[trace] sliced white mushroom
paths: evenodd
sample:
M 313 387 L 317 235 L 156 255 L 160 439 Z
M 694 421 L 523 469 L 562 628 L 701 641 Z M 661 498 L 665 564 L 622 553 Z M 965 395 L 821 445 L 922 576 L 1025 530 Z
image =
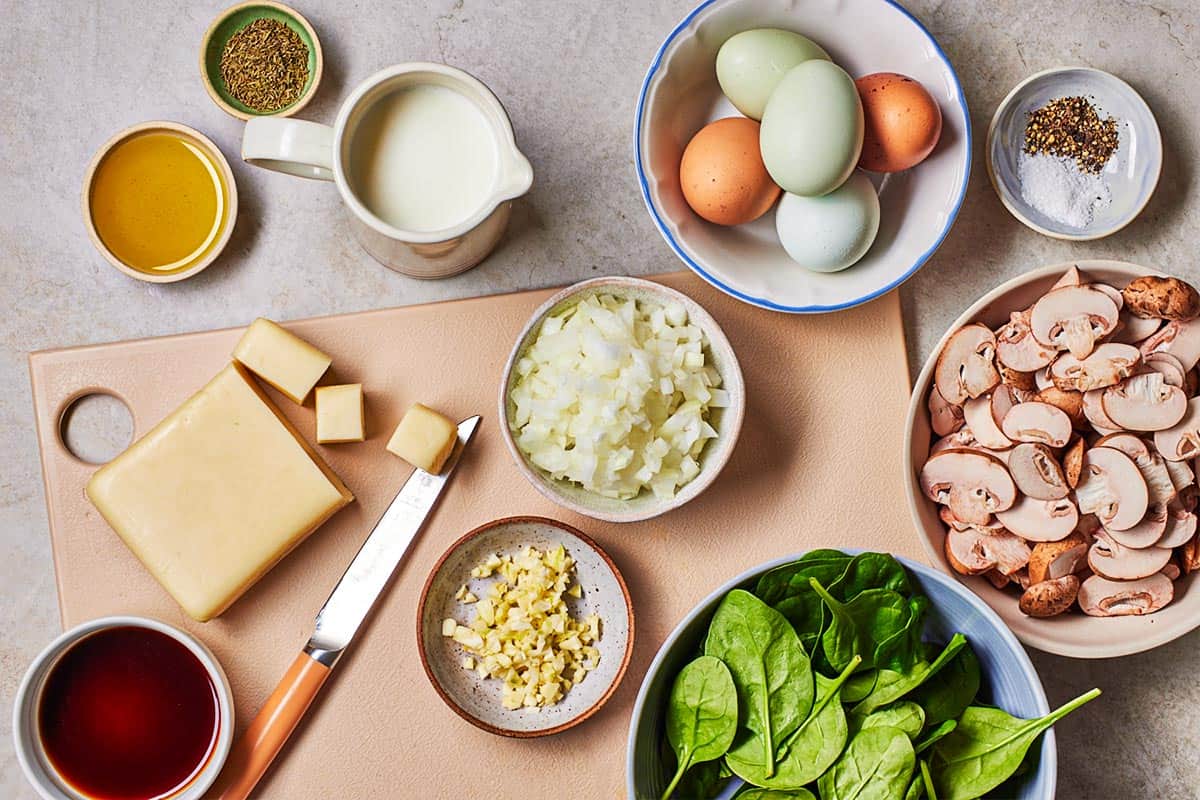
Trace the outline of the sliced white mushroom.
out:
M 1083 282 L 1078 266 L 1072 265 L 1057 281 L 1051 288 L 1051 291 L 1066 287 L 1076 287 L 1081 286 Z
M 1186 378 L 1187 372 L 1176 357 L 1166 352 L 1155 352 L 1143 358 L 1143 365 L 1147 368 L 1162 374 L 1165 382 L 1172 386 L 1182 388 L 1186 387 Z
M 1171 580 L 1159 572 L 1137 581 L 1114 581 L 1095 574 L 1082 583 L 1077 598 L 1081 610 L 1088 615 L 1105 617 L 1148 614 L 1159 610 L 1171 602 L 1174 596 L 1174 586 Z
M 1055 347 L 1042 344 L 1032 334 L 1029 323 L 1030 315 L 1028 311 L 1012 312 L 1009 322 L 996 332 L 997 347 L 996 352 L 997 360 L 1011 369 L 1021 372 L 1033 372 L 1050 364 L 1057 354 Z
M 1048 366 L 1039 370 L 1034 373 L 1035 386 L 1040 391 L 1050 387 L 1054 386 L 1053 380 L 1050 376 L 1050 370 Z
M 947 559 L 953 568 L 962 574 L 979 575 L 994 569 L 1007 576 L 1011 576 L 1028 564 L 1031 550 L 1024 540 L 1008 532 L 989 534 L 974 530 L 959 531 L 951 529 L 947 533 L 944 546 Z
M 1002 431 L 993 412 L 994 407 L 1002 415 L 1014 405 L 1011 395 L 1011 390 L 1001 384 L 990 394 L 968 400 L 963 410 L 966 423 L 979 444 L 988 449 L 1003 450 L 1012 447 L 1013 443 Z
M 1102 400 L 1105 389 L 1096 389 L 1083 393 L 1083 409 L 1085 416 L 1095 429 L 1103 435 L 1120 431 L 1119 426 L 1107 416 L 1104 410 Z
M 1166 528 L 1161 538 L 1154 544 L 1158 547 L 1165 548 L 1181 547 L 1196 535 L 1198 519 L 1195 513 L 1176 505 L 1172 505 L 1168 507 Z
M 1171 461 L 1184 461 L 1200 454 L 1200 397 L 1189 400 L 1185 415 L 1172 427 L 1155 432 L 1154 437 L 1155 446 L 1164 459 Z
M 959 520 L 947 506 L 939 506 L 939 517 L 947 526 L 956 530 L 969 530 L 973 529 L 983 533 L 998 533 L 1004 531 L 1004 527 L 999 521 L 994 518 L 987 523 L 981 525 L 968 523 Z
M 935 365 L 935 384 L 944 399 L 951 404 L 962 405 L 968 399 L 978 397 L 991 390 L 1001 380 L 994 363 L 996 339 L 990 330 L 981 324 L 969 324 L 955 332 L 946 343 Z
M 1139 523 L 1147 511 L 1149 501 L 1147 486 L 1135 462 L 1119 450 L 1105 447 L 1094 447 L 1085 452 L 1080 479 L 1075 491 L 1079 511 L 1084 514 L 1094 513 L 1106 529 L 1125 530 Z
M 1045 402 L 1032 401 L 1014 405 L 1002 419 L 1001 429 L 1005 437 L 1015 442 L 1033 442 L 1046 444 L 1055 447 L 1064 446 L 1069 441 L 1073 429 L 1070 418 L 1060 409 Z
M 1050 367 L 1050 378 L 1059 389 L 1069 389 L 1082 392 L 1114 385 L 1131 374 L 1142 358 L 1137 348 L 1124 344 L 1106 343 L 1100 345 L 1086 358 L 1080 359 L 1069 353 L 1061 354 Z
M 920 480 L 923 491 L 928 498 L 949 507 L 956 517 L 964 522 L 982 525 L 989 523 L 992 513 L 1010 508 L 1016 499 L 1016 488 L 1003 462 L 994 457 L 977 451 L 961 449 L 950 449 L 938 453 L 927 460 L 921 471 Z
M 1138 344 L 1151 336 L 1161 328 L 1164 321 L 1160 319 L 1139 317 L 1124 309 L 1119 312 L 1118 326 L 1109 337 L 1109 341 L 1126 344 Z
M 1164 459 L 1164 464 L 1177 493 L 1181 492 L 1195 483 L 1195 475 L 1192 469 L 1186 461 L 1172 461 Z
M 1044 402 L 1059 408 L 1067 415 L 1075 429 L 1083 429 L 1087 427 L 1088 421 L 1083 409 L 1083 393 L 1078 391 L 1061 389 L 1055 386 L 1051 386 L 1038 392 L 1032 399 L 1040 402 Z
M 1125 305 L 1125 301 L 1121 291 L 1107 284 L 1098 282 L 1096 283 L 1088 284 L 1088 286 L 1102 292 L 1112 299 L 1118 310 L 1121 311 Z
M 1108 447 L 1119 450 L 1132 459 L 1138 468 L 1147 486 L 1149 504 L 1165 506 L 1176 499 L 1177 491 L 1167 468 L 1167 462 L 1142 439 L 1134 434 L 1125 432 L 1103 436 L 1094 445 L 1098 447 Z
M 937 440 L 931 445 L 930 456 L 949 449 L 982 449 L 976 440 L 972 431 L 968 427 L 964 427 Z
M 1028 616 L 1039 618 L 1048 618 L 1065 612 L 1075 603 L 1080 587 L 1080 580 L 1074 575 L 1067 575 L 1059 578 L 1032 584 L 1023 593 L 1019 601 L 1019 609 Z
M 930 389 L 927 406 L 930 414 L 931 427 L 937 436 L 946 436 L 960 429 L 964 423 L 963 407 L 949 403 L 945 400 L 935 386 Z
M 1154 547 L 1136 549 L 1123 546 L 1110 537 L 1107 532 L 1101 532 L 1089 550 L 1088 563 L 1093 572 L 1104 577 L 1115 580 L 1135 580 L 1152 575 L 1160 571 L 1170 560 L 1172 553 L 1171 549 Z
M 1165 383 L 1162 373 L 1151 371 L 1127 378 L 1120 383 L 1105 389 L 1100 401 L 1106 416 L 1125 430 L 1144 431 L 1156 431 L 1170 429 L 1183 418 L 1188 408 L 1187 398 L 1182 389 Z
M 1062 468 L 1048 446 L 1038 443 L 1021 443 L 1012 449 L 1009 455 L 1008 466 L 1010 474 L 1021 493 L 1029 498 L 1046 501 L 1057 500 L 1067 497 L 1070 490 Z
M 1090 286 L 1058 288 L 1043 296 L 1033 306 L 1030 313 L 1030 327 L 1036 339 L 1046 345 L 1052 345 L 1061 350 L 1068 350 L 1078 359 L 1082 360 L 1091 354 L 1097 341 L 1108 334 L 1115 328 L 1118 318 L 1118 307 L 1105 293 Z
M 1028 566 L 1029 578 L 1032 583 L 1039 583 L 1045 580 L 1055 579 L 1078 572 L 1081 567 L 1086 565 L 1087 551 L 1090 545 L 1090 539 L 1081 532 L 1077 531 L 1058 541 L 1037 543 L 1032 549 Z
M 996 518 L 1008 531 L 1028 541 L 1035 542 L 1049 542 L 1064 539 L 1074 531 L 1078 520 L 1078 512 L 1074 503 L 1068 498 L 1044 501 L 1022 496 L 1010 508 L 996 513 Z
M 1166 352 L 1176 357 L 1186 371 L 1191 370 L 1200 360 L 1200 318 L 1184 322 L 1172 321 L 1163 326 L 1153 335 L 1141 343 L 1140 350 L 1144 357 L 1157 352 Z
M 1168 524 L 1168 510 L 1166 504 L 1151 504 L 1142 520 L 1135 525 L 1125 530 L 1106 530 L 1107 535 L 1114 541 L 1125 548 L 1140 549 L 1156 546 L 1167 530 Z

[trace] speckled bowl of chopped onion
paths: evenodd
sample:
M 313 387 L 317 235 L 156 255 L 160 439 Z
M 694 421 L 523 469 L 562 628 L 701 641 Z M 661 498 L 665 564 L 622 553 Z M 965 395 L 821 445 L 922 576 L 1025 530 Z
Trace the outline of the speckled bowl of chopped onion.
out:
M 717 477 L 733 450 L 744 418 L 745 392 L 741 370 L 729 341 L 713 318 L 687 295 L 650 281 L 624 277 L 606 277 L 581 282 L 558 292 L 537 310 L 518 337 L 503 374 L 498 401 L 505 441 L 519 469 L 540 493 L 571 511 L 607 522 L 632 522 L 652 518 L 678 507 L 700 494 Z

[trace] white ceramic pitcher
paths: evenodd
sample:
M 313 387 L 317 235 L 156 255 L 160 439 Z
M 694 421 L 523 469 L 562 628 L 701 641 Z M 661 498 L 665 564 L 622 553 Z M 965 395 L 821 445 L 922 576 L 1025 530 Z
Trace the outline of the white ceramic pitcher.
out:
M 512 200 L 526 193 L 532 184 L 532 167 L 516 146 L 510 120 L 500 101 L 482 82 L 462 70 L 436 63 L 408 63 L 385 68 L 361 83 L 342 104 L 333 127 L 303 120 L 264 117 L 251 119 L 245 127 L 242 149 L 243 160 L 258 166 L 301 177 L 333 181 L 350 212 L 356 239 L 376 260 L 400 273 L 419 278 L 440 278 L 458 274 L 476 265 L 491 252 L 507 227 Z M 393 226 L 368 209 L 355 192 L 350 177 L 355 129 L 373 105 L 397 90 L 420 85 L 442 86 L 457 92 L 477 106 L 487 121 L 496 144 L 497 170 L 490 194 L 469 217 L 450 227 L 429 231 L 404 230 Z

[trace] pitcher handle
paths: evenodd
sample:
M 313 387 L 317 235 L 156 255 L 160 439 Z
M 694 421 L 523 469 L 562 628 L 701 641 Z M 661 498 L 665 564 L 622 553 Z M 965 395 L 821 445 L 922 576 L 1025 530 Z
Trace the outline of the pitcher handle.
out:
M 245 126 L 242 145 L 242 159 L 248 163 L 271 170 L 300 177 L 329 181 L 333 180 L 333 150 L 334 130 L 330 126 L 302 120 L 261 117 L 249 120 Z

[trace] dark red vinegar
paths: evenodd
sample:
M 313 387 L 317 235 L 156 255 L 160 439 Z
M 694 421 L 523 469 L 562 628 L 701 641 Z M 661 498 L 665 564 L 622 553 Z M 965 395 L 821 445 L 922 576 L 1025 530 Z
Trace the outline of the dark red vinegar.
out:
M 39 707 L 39 733 L 46 755 L 57 773 L 79 793 L 94 800 L 146 800 L 164 797 L 187 785 L 205 764 L 215 745 L 219 729 L 218 694 L 204 665 L 189 649 L 172 637 L 146 628 L 127 626 L 98 631 L 74 644 L 51 669 L 43 689 Z

